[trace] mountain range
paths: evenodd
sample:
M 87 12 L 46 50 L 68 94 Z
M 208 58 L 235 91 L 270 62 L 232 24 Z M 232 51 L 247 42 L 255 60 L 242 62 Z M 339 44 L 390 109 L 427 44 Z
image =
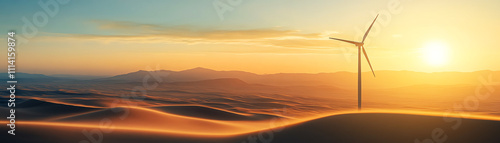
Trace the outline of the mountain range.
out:
M 144 77 L 154 75 L 161 77 L 162 81 L 167 83 L 184 82 L 190 82 L 207 80 L 220 79 L 238 79 L 246 83 L 253 84 L 260 84 L 278 86 L 332 86 L 349 89 L 355 89 L 357 84 L 357 73 L 347 72 L 323 73 L 312 74 L 308 73 L 288 73 L 266 74 L 258 74 L 242 71 L 218 71 L 199 67 L 181 71 L 164 70 L 152 71 L 147 71 L 141 70 L 134 72 L 104 78 L 90 79 L 90 81 L 103 82 L 142 82 Z M 362 72 L 364 88 L 392 88 L 419 85 L 475 85 L 480 83 L 480 78 L 485 79 L 491 78 L 492 81 L 500 81 L 500 71 L 486 71 L 464 72 L 437 72 L 431 73 L 408 71 L 376 71 L 376 77 L 373 77 L 372 72 Z M 57 77 L 38 74 L 17 73 L 17 78 L 27 78 L 31 79 L 46 78 L 54 78 L 52 79 L 71 77 L 67 75 Z M 4 79 L 8 78 L 5 75 Z M 220 80 L 226 82 L 226 80 Z

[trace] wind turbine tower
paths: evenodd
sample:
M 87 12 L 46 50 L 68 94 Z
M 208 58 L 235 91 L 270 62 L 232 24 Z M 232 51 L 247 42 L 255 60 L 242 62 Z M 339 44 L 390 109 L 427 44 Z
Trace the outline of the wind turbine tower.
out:
M 361 42 L 357 42 L 348 40 L 346 40 L 335 38 L 330 37 L 330 39 L 337 40 L 353 44 L 358 47 L 358 110 L 361 110 L 361 106 L 362 104 L 361 99 L 362 101 L 362 95 L 361 72 L 361 49 L 369 65 L 374 77 L 375 77 L 375 74 L 368 57 L 366 51 L 364 47 L 364 42 L 373 25 L 378 17 L 378 15 L 377 15 L 372 23 L 365 33 L 363 38 Z

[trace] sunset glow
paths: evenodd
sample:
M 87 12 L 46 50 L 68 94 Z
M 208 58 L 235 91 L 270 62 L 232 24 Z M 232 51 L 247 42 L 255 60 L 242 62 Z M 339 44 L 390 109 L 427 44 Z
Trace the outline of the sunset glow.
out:
M 182 2 L 186 9 L 178 9 L 167 2 L 156 2 L 152 8 L 141 7 L 133 12 L 126 8 L 138 4 L 126 3 L 118 3 L 113 10 L 106 7 L 96 7 L 89 3 L 72 3 L 68 6 L 61 7 L 61 11 L 71 10 L 71 14 L 61 13 L 61 17 L 52 17 L 46 27 L 40 28 L 35 38 L 30 38 L 28 42 L 20 41 L 24 58 L 18 59 L 20 68 L 25 72 L 59 74 L 102 75 L 116 75 L 158 66 L 162 69 L 181 70 L 202 67 L 218 70 L 239 70 L 262 74 L 277 73 L 319 73 L 345 71 L 356 72 L 355 67 L 349 62 L 356 60 L 356 50 L 348 45 L 329 40 L 328 37 L 358 40 L 366 30 L 377 13 L 381 14 L 371 31 L 366 46 L 376 70 L 405 70 L 425 72 L 456 71 L 500 70 L 500 66 L 486 63 L 491 61 L 494 53 L 499 53 L 494 37 L 500 30 L 498 16 L 498 1 L 478 2 L 468 1 L 457 3 L 453 1 L 402 1 L 398 4 L 371 1 L 349 2 L 317 0 L 295 2 L 284 5 L 266 1 L 248 2 L 252 5 L 260 5 L 259 9 L 243 8 L 233 12 L 228 11 L 226 20 L 220 20 L 210 1 L 196 3 Z M 26 16 L 29 20 L 32 16 L 19 13 L 13 13 L 12 18 L 1 15 L 6 22 L 0 29 L 5 32 L 13 28 L 22 30 L 23 24 L 19 17 Z M 26 6 L 38 11 L 39 5 L 27 3 Z M 6 63 L 1 61 L 0 67 L 4 69 Z M 181 18 L 177 13 L 190 15 Z M 62 18 L 70 14 L 73 19 Z M 425 54 L 422 61 L 421 48 Z M 337 5 L 346 9 L 335 9 Z M 0 55 L 6 55 L 5 51 L 0 51 Z M 350 16 L 340 16 L 341 12 Z M 5 40 L 1 40 L 0 44 L 5 44 Z M 468 58 L 451 58 L 450 56 Z M 199 10 L 195 13 L 191 8 Z M 453 63 L 461 63 L 459 67 Z
M 423 52 L 425 60 L 431 65 L 436 66 L 441 66 L 447 63 L 449 59 L 448 60 L 448 55 L 449 53 L 447 45 L 441 42 L 430 42 L 432 43 L 428 43 L 423 49 Z
M 4 94 L 0 94 L 1 142 L 42 143 L 298 143 L 406 143 L 500 143 L 500 72 L 498 40 L 500 36 L 500 0 L 454 1 L 450 0 L 230 0 L 38 0 L 2 0 L 0 4 L 0 52 L 0 77 Z

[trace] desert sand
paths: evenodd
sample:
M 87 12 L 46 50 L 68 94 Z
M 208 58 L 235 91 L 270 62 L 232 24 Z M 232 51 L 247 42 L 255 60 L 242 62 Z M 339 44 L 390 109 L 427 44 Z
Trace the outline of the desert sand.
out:
M 203 142 L 212 143 L 254 143 L 266 142 L 281 143 L 298 142 L 317 143 L 330 142 L 347 143 L 388 142 L 430 143 L 439 142 L 466 143 L 485 143 L 500 142 L 500 120 L 498 107 L 500 98 L 493 93 L 487 100 L 478 100 L 477 109 L 472 110 L 465 108 L 454 110 L 454 105 L 463 105 L 465 100 L 474 95 L 476 82 L 457 84 L 441 83 L 445 85 L 424 84 L 404 85 L 394 88 L 392 83 L 383 88 L 365 89 L 362 112 L 356 111 L 356 91 L 352 89 L 305 82 L 291 81 L 297 75 L 257 75 L 239 72 L 221 72 L 204 69 L 192 69 L 168 74 L 158 86 L 143 93 L 130 91 L 135 88 L 144 86 L 143 82 L 135 81 L 148 72 L 143 71 L 107 78 L 92 80 L 80 80 L 43 77 L 44 80 L 31 79 L 19 80 L 24 83 L 18 90 L 16 100 L 16 137 L 5 133 L 0 135 L 3 141 L 29 143 L 41 142 L 66 143 L 72 142 L 85 143 L 132 143 L 143 142 L 162 143 L 166 142 L 183 143 Z M 8 108 L 0 107 L 1 116 L 8 116 Z M 1 95 L 0 104 L 4 104 L 9 97 Z M 302 85 L 283 85 L 278 83 L 296 83 Z M 7 131 L 8 127 L 4 125 L 0 129 Z M 301 75 L 308 77 L 325 75 Z M 266 82 L 257 82 L 267 78 Z M 1 124 L 8 124 L 3 119 Z M 337 73 L 341 76 L 348 73 Z M 215 79 L 205 79 L 211 76 Z M 244 80 L 246 76 L 252 77 Z M 500 86 L 494 85 L 494 89 Z
M 125 143 L 148 142 L 169 142 L 190 143 L 194 142 L 213 143 L 235 143 L 255 141 L 260 142 L 267 142 L 286 143 L 293 142 L 300 143 L 304 142 L 313 143 L 333 142 L 346 143 L 385 142 L 416 142 L 435 139 L 443 141 L 456 143 L 487 142 L 499 142 L 498 132 L 500 132 L 500 121 L 490 119 L 472 118 L 459 118 L 463 121 L 457 129 L 452 128 L 456 122 L 446 122 L 442 116 L 405 113 L 346 113 L 298 121 L 289 121 L 273 128 L 265 127 L 263 122 L 243 122 L 236 124 L 232 121 L 219 121 L 197 118 L 188 119 L 184 116 L 168 116 L 168 113 L 150 113 L 145 119 L 139 112 L 143 109 L 132 109 L 131 116 L 122 122 L 114 122 L 119 120 L 109 117 L 113 115 L 99 113 L 107 111 L 101 111 L 80 115 L 72 120 L 72 117 L 56 121 L 37 121 L 31 122 L 23 121 L 18 123 L 17 142 L 45 142 L 62 143 L 86 141 L 118 142 Z M 94 118 L 109 118 L 112 122 L 114 128 L 104 128 L 92 123 Z M 2 135 L 2 139 L 12 140 L 12 136 Z M 257 126 L 260 130 L 255 130 Z

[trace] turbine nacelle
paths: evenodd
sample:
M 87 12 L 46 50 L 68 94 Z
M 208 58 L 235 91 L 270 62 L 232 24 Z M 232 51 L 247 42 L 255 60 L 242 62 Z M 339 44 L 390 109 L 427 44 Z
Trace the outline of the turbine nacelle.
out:
M 363 43 L 359 43 L 355 44 L 357 47 L 361 47 L 365 44 Z

